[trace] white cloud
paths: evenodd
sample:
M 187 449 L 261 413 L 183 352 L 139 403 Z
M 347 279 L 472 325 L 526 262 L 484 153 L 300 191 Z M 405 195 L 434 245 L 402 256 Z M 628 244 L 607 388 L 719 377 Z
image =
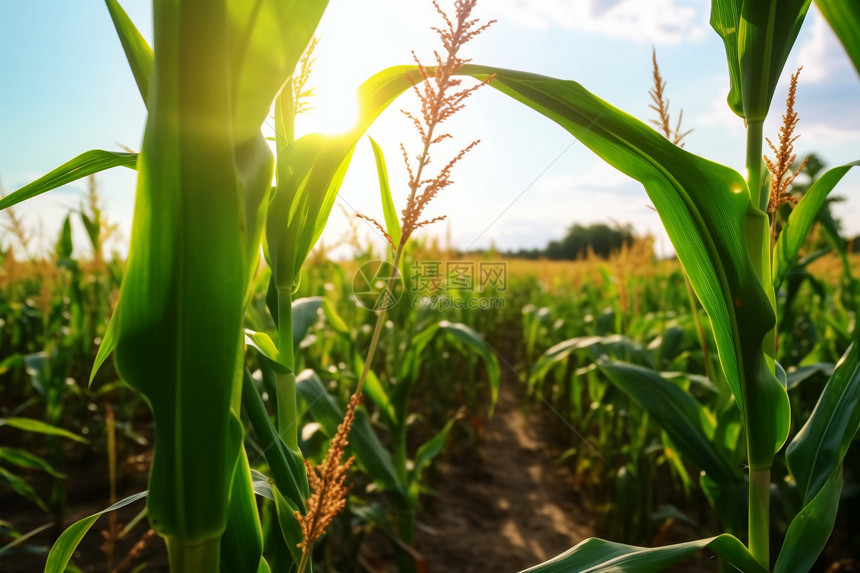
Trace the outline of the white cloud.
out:
M 798 66 L 803 65 L 802 80 L 811 83 L 819 83 L 833 78 L 842 73 L 850 73 L 850 65 L 842 47 L 829 25 L 814 6 L 809 12 L 804 27 L 808 32 L 807 38 L 798 46 L 796 60 Z
M 854 142 L 860 139 L 860 128 L 842 125 L 830 125 L 823 123 L 814 124 L 800 127 L 804 144 L 809 145 L 818 145 L 839 146 L 847 144 L 849 141 Z
M 523 26 L 544 29 L 554 25 L 564 28 L 594 33 L 613 38 L 624 38 L 640 43 L 670 44 L 701 39 L 706 34 L 706 26 L 700 10 L 691 6 L 682 5 L 676 0 L 496 0 L 495 8 Z

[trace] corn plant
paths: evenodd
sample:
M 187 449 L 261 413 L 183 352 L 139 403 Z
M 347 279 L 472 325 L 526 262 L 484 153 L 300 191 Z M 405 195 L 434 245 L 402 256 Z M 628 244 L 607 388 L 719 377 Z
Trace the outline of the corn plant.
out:
M 711 23 L 724 42 L 731 76 L 730 108 L 747 122 L 747 177 L 681 150 L 659 133 L 604 102 L 575 83 L 526 73 L 478 67 L 467 70 L 478 79 L 494 74 L 493 87 L 556 121 L 615 168 L 641 182 L 661 217 L 695 293 L 710 318 L 723 375 L 734 398 L 742 424 L 748 468 L 748 497 L 747 544 L 730 534 L 677 545 L 647 549 L 591 539 L 529 571 L 658 570 L 706 546 L 741 571 L 770 571 L 770 472 L 773 460 L 788 438 L 790 414 L 784 371 L 775 360 L 776 290 L 808 233 L 822 200 L 853 164 L 837 167 L 820 178 L 795 209 L 779 237 L 773 240 L 769 220 L 786 193 L 793 122 L 790 102 L 771 177 L 762 162 L 763 124 L 786 60 L 811 1 L 713 1 Z M 802 493 L 803 505 L 791 523 L 775 564 L 775 571 L 807 571 L 825 544 L 834 523 L 842 481 L 842 459 L 859 426 L 855 412 L 860 384 L 860 345 L 854 344 L 846 353 L 821 396 L 817 408 L 787 449 L 788 466 Z M 717 437 L 690 406 L 691 397 L 654 372 L 616 363 L 603 366 L 626 384 L 649 410 L 661 409 L 685 427 L 686 438 L 696 440 L 701 455 L 712 456 L 717 466 L 709 464 L 702 484 L 717 483 L 713 468 L 729 464 L 712 445 Z M 859 7 L 855 3 L 837 0 L 820 2 L 835 28 L 856 64 Z
M 376 75 L 361 88 L 362 115 L 357 128 L 340 137 L 313 135 L 295 139 L 291 123 L 295 112 L 291 76 L 328 2 L 154 1 L 154 50 L 150 47 L 115 0 L 105 0 L 149 115 L 140 154 L 89 151 L 3 199 L 1 209 L 79 178 L 117 165 L 136 169 L 139 177 L 128 262 L 118 304 L 96 360 L 99 366 L 113 350 L 118 374 L 149 401 L 158 433 L 147 499 L 148 518 L 154 530 L 166 541 L 173 571 L 267 570 L 247 457 L 242 448 L 243 430 L 239 413 L 244 401 L 258 433 L 267 436 L 267 458 L 286 509 L 279 515 L 293 562 L 298 562 L 293 534 L 309 491 L 296 440 L 295 378 L 292 372 L 291 299 L 303 262 L 323 230 L 356 142 L 381 110 L 411 84 L 403 67 Z M 264 235 L 279 334 L 276 346 L 277 429 L 273 434 L 242 374 L 243 320 Z M 98 516 L 75 523 L 57 542 L 48 558 L 47 571 L 63 570 L 77 542 Z M 277 162 L 260 131 L 274 100 Z M 135 496 L 117 503 L 112 510 L 140 498 Z

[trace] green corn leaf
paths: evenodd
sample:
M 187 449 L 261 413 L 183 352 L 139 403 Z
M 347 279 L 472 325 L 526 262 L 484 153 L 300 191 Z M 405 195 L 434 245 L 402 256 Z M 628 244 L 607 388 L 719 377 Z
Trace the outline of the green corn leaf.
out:
M 358 463 L 368 476 L 383 489 L 405 498 L 403 487 L 400 483 L 390 455 L 376 436 L 363 409 L 356 409 L 355 419 L 349 435 L 347 450 L 354 454 Z M 343 420 L 344 413 L 333 397 L 329 395 L 318 376 L 312 370 L 304 370 L 296 379 L 297 393 L 305 403 L 313 419 L 321 425 L 327 436 L 331 437 L 335 435 L 338 426 Z
M 462 323 L 453 323 L 446 321 L 440 321 L 439 327 L 448 337 L 462 344 L 471 351 L 479 355 L 483 360 L 487 371 L 491 392 L 491 399 L 489 411 L 489 415 L 492 416 L 498 397 L 501 378 L 501 371 L 498 358 L 493 348 L 488 344 L 484 338 L 473 329 Z
M 293 561 L 298 564 L 301 558 L 301 550 L 297 546 L 302 543 L 304 539 L 301 527 L 294 514 L 300 510 L 294 502 L 280 493 L 274 484 L 271 488 L 275 501 L 276 514 L 281 532 L 285 541 Z
M 114 311 L 110 319 L 104 336 L 99 346 L 89 378 L 87 387 L 91 387 L 94 379 L 100 368 L 116 348 L 117 342 L 117 325 L 118 320 L 116 311 Z
M 429 466 L 433 459 L 441 453 L 453 427 L 455 419 L 451 419 L 445 425 L 441 431 L 419 447 L 415 454 L 413 466 L 409 474 L 410 479 L 409 488 L 409 494 L 413 504 L 417 504 L 420 492 L 421 480 L 424 470 Z
M 221 538 L 221 554 L 222 570 L 231 573 L 238 573 L 256 570 L 262 557 L 263 547 L 262 529 L 257 509 L 254 486 L 247 455 L 243 450 L 238 458 L 234 474 L 229 505 L 229 513 L 227 527 Z M 241 422 L 234 418 L 239 428 L 242 433 Z
M 834 363 L 817 362 L 816 363 L 800 367 L 787 374 L 786 381 L 787 390 L 791 391 L 803 382 L 815 375 L 820 373 L 829 377 L 833 374 L 835 367 Z
M 836 519 L 843 479 L 841 462 L 833 471 L 822 488 L 818 492 L 801 510 L 792 521 L 788 529 L 774 569 L 774 573 L 808 573 L 829 539 Z
M 767 295 L 761 286 L 745 238 L 747 233 L 762 235 L 767 224 L 766 216 L 753 206 L 743 178 L 733 170 L 698 157 L 679 148 L 649 127 L 596 97 L 576 83 L 527 73 L 477 66 L 465 66 L 461 71 L 482 80 L 495 73 L 491 86 L 554 120 L 616 169 L 641 182 L 658 212 L 693 288 L 710 318 L 723 371 L 745 419 L 750 438 L 750 465 L 754 468 L 770 467 L 772 459 L 788 436 L 790 415 L 787 393 L 771 372 L 762 350 L 763 339 L 775 324 L 775 316 Z
M 245 369 L 244 373 L 242 391 L 242 404 L 260 441 L 261 446 L 275 482 L 282 493 L 291 499 L 299 506 L 304 508 L 304 501 L 309 495 L 309 486 L 305 467 L 300 452 L 295 452 L 288 447 L 278 434 L 266 410 L 261 397 L 255 388 L 253 380 L 249 371 Z
M 473 329 L 462 323 L 454 323 L 444 320 L 428 326 L 413 337 L 409 344 L 410 352 L 401 369 L 400 376 L 401 382 L 414 381 L 417 376 L 422 353 L 427 346 L 440 331 L 451 341 L 462 345 L 482 358 L 487 370 L 491 393 L 491 400 L 489 413 L 491 417 L 497 401 L 501 377 L 501 370 L 498 359 L 494 350 L 481 335 Z M 401 385 L 396 389 L 401 400 L 405 399 L 407 389 L 406 385 Z
M 9 418 L 0 418 L 0 426 L 7 425 L 25 431 L 39 433 L 47 435 L 54 435 L 74 440 L 83 443 L 89 443 L 86 439 L 64 429 L 34 419 L 17 417 L 11 417 Z
M 320 236 L 328 219 L 357 142 L 380 113 L 398 96 L 420 78 L 413 66 L 399 66 L 384 70 L 365 81 L 359 89 L 359 119 L 355 128 L 343 135 L 333 136 L 310 134 L 293 142 L 285 136 L 285 118 L 291 111 L 292 102 L 282 95 L 276 103 L 276 126 L 281 133 L 277 139 L 277 190 L 270 204 L 267 217 L 265 249 L 267 260 L 273 272 L 273 280 L 278 288 L 293 289 L 297 284 L 300 268 Z
M 138 167 L 138 182 L 128 262 L 119 300 L 115 365 L 122 379 L 146 396 L 151 407 L 159 438 L 150 471 L 149 521 L 159 534 L 183 544 L 202 544 L 220 536 L 226 526 L 230 479 L 241 442 L 230 437 L 230 402 L 239 394 L 242 327 L 247 282 L 249 230 L 240 217 L 245 207 L 234 155 L 237 145 L 230 127 L 235 113 L 231 96 L 228 22 L 224 7 L 192 2 L 160 5 L 153 15 L 157 46 L 150 89 L 150 107 Z
M 48 508 L 33 488 L 23 479 L 0 466 L 0 483 L 4 483 L 10 487 L 14 492 L 37 505 L 42 511 L 47 512 Z
M 92 219 L 85 213 L 81 212 L 80 215 L 89 239 L 94 250 L 99 246 L 98 240 L 101 233 L 100 228 L 100 223 L 98 218 Z
M 49 522 L 16 537 L 11 541 L 0 547 L 0 557 L 4 556 L 14 548 L 42 532 L 53 527 L 55 523 Z M 6 522 L 1 523 L 5 527 L 11 527 L 11 525 Z
M 328 0 L 258 0 L 251 2 L 244 0 L 228 0 L 230 47 L 230 61 L 234 77 L 233 100 L 237 102 L 234 129 L 237 141 L 245 141 L 257 136 L 261 124 L 270 112 L 272 101 L 294 70 L 298 61 L 309 42 L 328 4 Z
M 739 63 L 741 82 L 740 91 L 742 95 L 744 115 L 748 124 L 762 122 L 767 116 L 774 92 L 788 57 L 807 13 L 811 0 L 757 0 L 743 2 L 738 29 Z
M 80 155 L 36 180 L 0 199 L 0 210 L 4 209 L 44 193 L 98 172 L 118 166 L 122 166 L 135 169 L 137 161 L 137 154 L 112 152 L 101 150 L 91 150 Z
M 805 503 L 810 503 L 829 479 L 836 468 L 840 466 L 848 448 L 860 428 L 860 343 L 854 342 L 840 360 L 832 376 L 826 385 L 810 417 L 789 445 L 786 452 L 787 464 Z
M 391 397 L 374 371 L 372 369 L 368 371 L 364 386 L 363 393 L 371 399 L 390 426 L 394 428 L 397 424 L 397 417 L 395 408 L 392 402 Z M 364 358 L 359 354 L 357 349 L 354 349 L 353 370 L 357 378 L 359 378 L 364 368 Z
M 106 0 L 106 5 L 116 30 L 138 88 L 143 100 L 144 104 L 148 106 L 149 90 L 154 57 L 152 49 L 121 6 L 117 0 Z
M 785 226 L 779 236 L 776 243 L 773 256 L 773 283 L 775 288 L 779 288 L 788 272 L 795 264 L 797 256 L 816 220 L 817 216 L 827 197 L 832 190 L 852 167 L 860 165 L 860 160 L 831 169 L 815 181 L 806 192 L 801 200 L 789 216 Z
M 287 373 L 291 370 L 280 363 L 280 355 L 277 346 L 268 334 L 247 329 L 245 329 L 245 343 L 255 349 L 261 355 L 269 360 L 270 365 L 276 372 Z
M 816 0 L 816 4 L 838 37 L 859 74 L 860 74 L 860 4 L 853 0 Z
M 390 397 L 377 376 L 372 369 L 368 371 L 363 393 L 372 400 L 389 425 L 396 426 L 396 413 Z M 358 380 L 364 367 L 364 360 L 356 348 L 350 331 L 346 323 L 329 301 L 324 300 L 322 308 L 328 325 L 344 339 L 350 346 L 353 352 L 352 368 Z
M 17 466 L 32 469 L 43 471 L 57 478 L 65 478 L 66 476 L 55 469 L 48 462 L 41 458 L 24 450 L 5 447 L 0 447 L 0 459 Z
M 55 254 L 60 261 L 66 260 L 71 258 L 73 247 L 71 225 L 71 220 L 70 216 L 66 216 L 55 247 Z
M 532 367 L 529 376 L 530 386 L 533 386 L 537 381 L 542 380 L 553 367 L 567 359 L 570 354 L 577 350 L 587 348 L 600 343 L 603 337 L 593 336 L 586 337 L 577 337 L 560 342 L 552 346 L 540 356 Z
M 298 351 L 299 346 L 306 336 L 311 326 L 316 323 L 319 317 L 318 311 L 322 306 L 324 298 L 320 297 L 308 297 L 292 301 L 292 321 L 293 343 L 295 351 Z
M 256 494 L 269 500 L 274 501 L 274 497 L 269 478 L 257 470 L 251 469 L 252 485 Z
M 730 90 L 727 100 L 730 109 L 739 116 L 743 118 L 743 103 L 740 89 L 741 83 L 738 37 L 741 10 L 743 5 L 743 0 L 712 0 L 711 7 L 710 24 L 723 41 L 727 58 L 730 80 Z
M 395 246 L 400 244 L 401 236 L 401 231 L 400 222 L 392 196 L 388 177 L 388 173 L 384 155 L 381 148 L 374 139 L 368 136 L 372 147 L 375 159 L 379 183 L 381 199 L 386 230 L 391 238 Z
M 701 549 L 707 548 L 717 554 L 743 573 L 766 573 L 766 569 L 761 566 L 738 539 L 727 534 L 712 538 L 655 548 L 644 548 L 616 543 L 594 538 L 587 539 L 566 552 L 537 566 L 527 569 L 522 573 L 624 573 L 655 573 L 691 555 Z
M 599 361 L 599 367 L 612 383 L 644 408 L 656 419 L 686 460 L 691 461 L 720 484 L 740 479 L 739 472 L 735 471 L 722 453 L 713 445 L 714 423 L 705 410 L 692 396 L 673 383 L 661 377 L 658 372 L 630 364 L 608 361 Z
M 149 495 L 146 490 L 121 500 L 102 511 L 77 521 L 68 527 L 59 537 L 50 550 L 45 568 L 45 573 L 63 573 L 68 565 L 71 558 L 76 550 L 78 545 L 85 535 L 102 514 L 108 513 L 124 507 Z

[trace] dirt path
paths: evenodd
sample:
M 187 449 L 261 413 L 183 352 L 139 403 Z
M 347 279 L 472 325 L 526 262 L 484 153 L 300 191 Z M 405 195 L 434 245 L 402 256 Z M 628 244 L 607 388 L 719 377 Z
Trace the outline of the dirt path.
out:
M 558 454 L 546 445 L 554 443 L 543 412 L 523 413 L 520 382 L 511 376 L 503 380 L 496 413 L 486 426 L 478 460 L 448 456 L 442 462 L 438 497 L 430 501 L 430 509 L 421 521 L 424 526 L 420 533 L 420 551 L 427 561 L 429 573 L 457 572 L 461 573 L 516 572 L 561 553 L 585 538 L 593 535 L 582 501 L 570 485 L 567 471 L 556 463 Z

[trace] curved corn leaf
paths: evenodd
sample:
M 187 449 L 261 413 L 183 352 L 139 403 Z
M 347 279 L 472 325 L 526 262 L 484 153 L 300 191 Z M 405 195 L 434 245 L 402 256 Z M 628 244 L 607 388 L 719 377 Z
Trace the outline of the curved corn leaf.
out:
M 116 325 L 118 321 L 117 316 L 117 312 L 113 312 L 110 318 L 104 335 L 98 349 L 90 374 L 88 381 L 88 387 L 91 387 L 94 379 L 100 368 L 115 349 L 117 344 L 117 329 Z
M 368 476 L 384 490 L 406 497 L 403 486 L 398 479 L 391 456 L 376 436 L 363 409 L 357 409 L 354 422 L 349 435 L 347 450 L 354 454 L 358 463 Z M 312 370 L 305 370 L 296 377 L 296 387 L 297 393 L 305 403 L 313 419 L 320 424 L 328 437 L 334 437 L 338 426 L 343 420 L 344 413 L 333 397 L 329 395 L 319 377 Z
M 242 389 L 242 404 L 260 441 L 260 445 L 275 482 L 282 493 L 290 498 L 300 507 L 304 508 L 304 502 L 309 495 L 309 485 L 305 468 L 300 452 L 296 452 L 290 449 L 279 435 L 266 410 L 261 397 L 257 391 L 249 371 L 245 368 Z
M 489 411 L 491 417 L 498 399 L 501 377 L 501 370 L 498 358 L 494 349 L 488 344 L 484 338 L 473 329 L 462 323 L 452 323 L 448 321 L 440 321 L 438 325 L 440 330 L 450 338 L 464 345 L 467 349 L 476 353 L 483 359 L 487 372 L 491 393 L 491 399 Z
M 14 548 L 42 532 L 54 526 L 54 522 L 48 522 L 27 532 L 16 537 L 11 541 L 0 547 L 0 558 L 10 551 Z M 3 526 L 7 525 L 4 521 Z
M 333 136 L 310 134 L 292 142 L 286 135 L 287 130 L 284 118 L 291 113 L 292 105 L 290 98 L 281 97 L 276 104 L 276 127 L 280 133 L 277 139 L 277 188 L 269 207 L 266 229 L 265 252 L 277 288 L 294 288 L 297 284 L 300 268 L 320 236 L 329 216 L 356 145 L 377 116 L 401 93 L 412 86 L 413 80 L 420 77 L 413 66 L 399 66 L 384 70 L 365 81 L 359 89 L 359 119 L 355 128 L 343 135 Z
M 149 86 L 151 78 L 154 57 L 152 49 L 121 6 L 117 0 L 105 0 L 109 12 L 144 103 L 148 107 Z
M 100 150 L 91 150 L 76 157 L 45 175 L 4 197 L 0 198 L 0 210 L 13 206 L 21 202 L 85 177 L 114 167 L 121 166 L 135 169 L 138 155 L 134 153 L 123 153 Z
M 763 121 L 766 116 L 777 84 L 788 56 L 807 13 L 811 0 L 712 0 L 710 24 L 724 42 L 731 84 L 728 102 L 730 109 L 749 123 Z
M 587 539 L 566 552 L 537 566 L 527 569 L 521 573 L 595 573 L 599 572 L 614 573 L 651 573 L 659 571 L 691 555 L 701 549 L 708 548 L 744 573 L 766 573 L 766 569 L 761 566 L 738 539 L 726 533 L 712 538 L 655 548 L 644 548 L 616 543 L 594 538 Z
M 401 226 L 393 200 L 390 187 L 387 168 L 384 155 L 381 148 L 374 139 L 368 136 L 373 150 L 379 182 L 380 192 L 386 230 L 391 238 L 394 245 L 396 246 L 400 244 L 401 236 Z
M 809 419 L 793 439 L 786 452 L 787 464 L 805 503 L 810 503 L 831 476 L 835 469 L 840 466 L 848 448 L 860 428 L 860 343 L 854 342 L 840 360 L 832 376 L 826 385 Z
M 816 4 L 838 37 L 859 74 L 860 74 L 860 4 L 853 0 L 816 0 Z
M 715 448 L 713 440 L 715 424 L 701 405 L 689 394 L 673 383 L 661 377 L 658 372 L 631 364 L 602 360 L 597 363 L 600 369 L 612 383 L 644 408 L 656 419 L 685 459 L 692 462 L 719 483 L 723 483 L 740 479 L 738 472 L 734 470 L 722 452 Z
M 795 264 L 798 253 L 806 240 L 820 210 L 829 194 L 851 167 L 860 165 L 860 160 L 831 169 L 824 174 L 812 184 L 796 207 L 792 211 L 776 243 L 773 256 L 773 286 L 778 289 L 790 269 Z
M 4 483 L 16 493 L 35 504 L 44 512 L 49 512 L 48 508 L 44 502 L 30 485 L 22 478 L 8 471 L 4 467 L 0 466 L 0 483 Z
M 547 349 L 537 360 L 531 369 L 529 376 L 530 385 L 534 385 L 538 381 L 544 378 L 551 369 L 556 365 L 564 361 L 572 353 L 577 350 L 588 348 L 600 342 L 601 337 L 597 336 L 586 336 L 582 337 L 577 337 L 560 342 Z
M 450 434 L 456 419 L 451 419 L 445 425 L 441 431 L 419 447 L 415 454 L 413 466 L 409 473 L 409 495 L 413 504 L 417 504 L 419 495 L 421 491 L 421 478 L 425 468 L 429 466 L 433 459 L 441 453 Z
M 271 490 L 274 496 L 276 513 L 280 529 L 294 563 L 298 564 L 301 558 L 301 550 L 298 546 L 302 543 L 304 539 L 301 527 L 296 518 L 295 513 L 300 511 L 298 505 L 292 500 L 282 495 L 275 485 L 271 484 Z
M 247 456 L 243 449 L 238 457 L 232 483 L 227 527 L 221 538 L 221 561 L 223 570 L 230 573 L 237 573 L 256 570 L 262 557 L 263 547 L 262 529 L 257 508 L 253 480 Z M 242 432 L 241 423 L 234 418 Z
M 822 488 L 818 492 L 801 510 L 792 521 L 788 529 L 774 569 L 774 573 L 808 573 L 829 539 L 835 522 L 842 488 L 842 467 L 841 462 L 833 471 Z
M 58 471 L 45 460 L 35 455 L 24 450 L 5 447 L 0 447 L 0 459 L 7 462 L 21 467 L 43 471 L 57 478 L 65 478 L 66 475 Z
M 491 393 L 491 399 L 489 415 L 492 416 L 498 397 L 501 378 L 501 369 L 494 349 L 488 344 L 484 338 L 473 329 L 463 323 L 454 323 L 445 320 L 432 324 L 414 336 L 409 344 L 410 352 L 404 364 L 401 378 L 414 380 L 417 375 L 417 370 L 422 352 L 438 332 L 442 332 L 452 341 L 463 345 L 466 349 L 475 353 L 481 357 L 487 370 Z M 400 387 L 401 392 L 405 391 L 405 387 Z M 405 397 L 402 393 L 401 399 Z
M 261 124 L 269 115 L 272 102 L 293 71 L 310 40 L 328 4 L 328 0 L 227 0 L 229 30 L 230 65 L 234 83 L 232 99 L 236 102 L 236 113 L 234 119 L 234 131 L 237 141 L 245 141 L 257 135 Z
M 761 234 L 767 226 L 766 216 L 753 206 L 743 178 L 734 171 L 684 151 L 644 124 L 594 96 L 577 83 L 521 72 L 478 66 L 464 66 L 461 71 L 481 80 L 496 75 L 490 85 L 558 123 L 613 167 L 642 183 L 658 212 L 694 290 L 711 319 L 720 360 L 728 383 L 745 418 L 750 440 L 750 464 L 752 468 L 770 467 L 773 457 L 788 437 L 790 415 L 787 392 L 771 372 L 762 350 L 763 338 L 774 328 L 775 316 L 768 298 L 759 281 L 745 238 L 747 233 Z
M 267 476 L 256 470 L 252 469 L 250 471 L 252 479 L 252 485 L 256 494 L 269 500 L 274 501 L 274 496 L 271 487 L 270 480 Z
M 831 377 L 836 366 L 832 363 L 822 362 L 816 362 L 816 363 L 800 367 L 787 374 L 786 379 L 786 384 L 787 390 L 791 391 L 799 385 L 811 377 L 819 373 Z
M 773 95 L 788 57 L 807 13 L 811 0 L 758 0 L 743 2 L 740 18 L 738 33 L 741 85 L 744 113 L 747 123 L 763 121 L 767 115 Z
M 726 53 L 730 79 L 730 90 L 727 100 L 730 109 L 738 116 L 743 117 L 743 103 L 740 90 L 741 76 L 739 56 L 738 31 L 743 0 L 712 0 L 711 5 L 710 24 L 723 41 Z
M 0 426 L 7 425 L 25 431 L 39 433 L 47 435 L 54 435 L 74 440 L 83 443 L 89 443 L 86 439 L 66 430 L 35 419 L 16 417 L 0 418 Z
M 262 356 L 269 360 L 270 366 L 277 372 L 282 373 L 286 373 L 291 370 L 280 363 L 280 355 L 277 346 L 268 334 L 261 332 L 245 329 L 245 344 L 252 347 Z
M 102 514 L 111 512 L 131 504 L 147 496 L 148 492 L 144 491 L 122 499 L 104 510 L 75 522 L 64 531 L 53 545 L 48 555 L 44 573 L 63 573 L 82 538 Z

